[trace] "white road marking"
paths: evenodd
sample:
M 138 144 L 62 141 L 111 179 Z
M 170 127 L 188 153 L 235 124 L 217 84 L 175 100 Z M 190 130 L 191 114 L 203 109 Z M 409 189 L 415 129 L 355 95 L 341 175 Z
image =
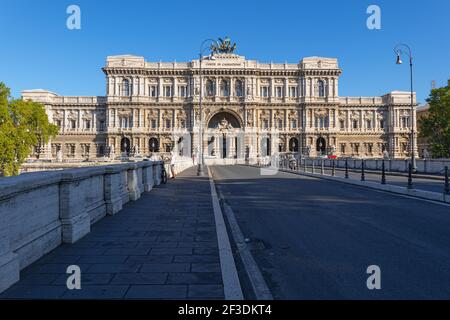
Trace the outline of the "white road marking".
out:
M 208 171 L 211 193 L 214 214 L 216 227 L 220 260 L 222 276 L 224 287 L 225 300 L 243 300 L 244 298 L 238 275 L 226 227 L 216 190 L 210 169 L 208 166 Z
M 239 250 L 240 256 L 246 271 L 257 299 L 260 300 L 273 300 L 273 297 L 263 276 L 246 242 L 242 232 L 237 221 L 234 213 L 231 207 L 224 203 L 223 204 L 224 210 L 228 220 L 230 227 L 232 235 Z M 224 200 L 223 194 L 218 190 L 220 198 Z M 212 177 L 210 170 L 209 172 L 210 177 Z

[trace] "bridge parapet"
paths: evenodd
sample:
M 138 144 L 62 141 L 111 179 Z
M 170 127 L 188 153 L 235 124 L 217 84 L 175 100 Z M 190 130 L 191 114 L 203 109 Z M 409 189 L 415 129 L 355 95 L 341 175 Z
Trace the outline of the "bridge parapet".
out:
M 154 186 L 161 184 L 161 168 L 162 161 L 145 161 L 141 162 L 72 169 L 67 170 L 24 174 L 17 177 L 5 178 L 0 180 L 0 293 L 19 280 L 20 270 L 26 267 L 63 243 L 74 243 L 90 232 L 91 225 L 107 215 L 113 215 L 120 211 L 126 202 L 138 200 L 144 191 L 150 191 Z

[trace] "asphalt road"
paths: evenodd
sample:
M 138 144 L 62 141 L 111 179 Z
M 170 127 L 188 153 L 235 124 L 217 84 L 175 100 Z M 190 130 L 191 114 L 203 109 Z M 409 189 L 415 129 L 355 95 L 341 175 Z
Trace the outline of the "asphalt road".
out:
M 217 166 L 212 168 L 215 182 L 226 203 L 232 207 L 244 235 L 251 239 L 252 253 L 275 299 L 450 299 L 450 206 L 417 200 L 354 186 L 284 173 L 271 176 L 262 176 L 258 168 L 239 166 Z M 368 290 L 366 283 L 369 276 L 366 272 L 369 265 L 378 265 L 381 270 L 381 290 Z

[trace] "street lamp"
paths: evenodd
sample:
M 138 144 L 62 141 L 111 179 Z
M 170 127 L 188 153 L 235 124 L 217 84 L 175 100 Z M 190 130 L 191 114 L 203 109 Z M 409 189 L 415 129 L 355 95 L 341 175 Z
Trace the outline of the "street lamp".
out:
M 410 70 L 410 99 L 411 121 L 410 143 L 411 151 L 411 163 L 412 169 L 415 173 L 417 166 L 416 168 L 415 147 L 415 139 L 414 141 L 415 133 L 414 127 L 415 123 L 415 119 L 414 116 L 415 112 L 414 108 L 413 85 L 413 60 L 411 48 L 405 44 L 398 44 L 394 49 L 396 56 L 396 65 L 400 65 L 403 63 L 401 59 L 401 55 L 405 54 L 409 58 Z
M 218 46 L 217 41 L 212 39 L 207 39 L 202 42 L 200 49 L 199 56 L 199 73 L 200 81 L 199 104 L 199 114 L 200 112 L 199 121 L 200 121 L 199 128 L 199 132 L 198 136 L 199 136 L 198 142 L 199 146 L 198 151 L 198 163 L 197 176 L 204 176 L 205 172 L 204 171 L 204 163 L 203 140 L 203 115 L 202 110 L 203 88 L 202 65 L 203 58 L 207 58 L 202 55 L 208 48 L 211 52 L 209 56 L 206 56 L 211 60 L 215 60 L 214 53 L 211 49 L 212 44 Z M 205 45 L 209 43 L 209 47 Z

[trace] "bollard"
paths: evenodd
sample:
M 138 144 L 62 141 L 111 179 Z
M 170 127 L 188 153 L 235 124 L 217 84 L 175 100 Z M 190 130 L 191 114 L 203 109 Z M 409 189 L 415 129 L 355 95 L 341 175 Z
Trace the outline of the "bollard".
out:
M 348 165 L 348 159 L 346 159 L 345 162 L 345 179 L 348 179 L 349 178 Z
M 409 189 L 413 189 L 412 174 L 412 165 L 413 164 L 409 163 L 408 168 L 408 181 L 407 188 Z
M 383 159 L 382 164 L 382 171 L 381 184 L 384 184 L 382 185 L 386 184 L 385 166 L 385 163 Z
M 315 159 L 312 159 L 312 173 L 315 174 Z
M 332 167 L 332 175 L 333 177 L 336 176 L 336 170 L 335 161 L 333 158 Z
M 362 160 L 361 165 L 361 181 L 365 181 L 365 164 L 364 160 Z
M 448 166 L 445 166 L 444 170 L 445 176 L 445 182 L 444 189 L 444 193 L 448 195 L 449 193 L 450 195 L 450 188 L 449 179 L 448 170 Z
M 324 175 L 324 161 L 322 158 L 321 163 L 321 175 Z

